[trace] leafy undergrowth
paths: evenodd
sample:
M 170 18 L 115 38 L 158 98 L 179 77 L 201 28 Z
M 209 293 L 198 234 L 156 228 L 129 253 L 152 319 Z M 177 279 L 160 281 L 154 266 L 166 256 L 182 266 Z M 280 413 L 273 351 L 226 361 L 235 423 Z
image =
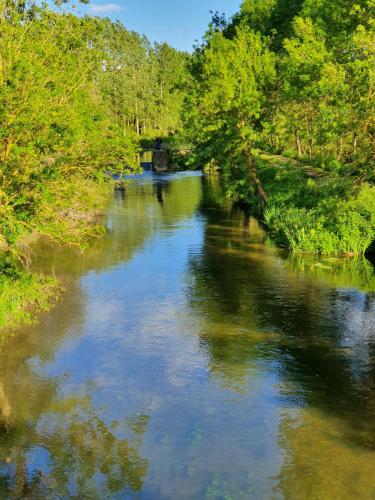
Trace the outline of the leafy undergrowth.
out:
M 103 234 L 104 228 L 101 217 L 105 213 L 105 208 L 113 188 L 112 184 L 104 181 L 100 182 L 90 179 L 76 176 L 67 180 L 50 182 L 44 190 L 41 196 L 38 210 L 33 224 L 36 232 L 63 244 L 83 246 L 90 238 Z
M 277 244 L 290 248 L 294 253 L 311 253 L 329 255 L 364 255 L 375 240 L 375 186 L 368 183 L 354 183 L 352 178 L 329 175 L 313 178 L 307 177 L 305 168 L 294 163 L 290 164 L 258 155 L 257 162 L 260 177 L 269 195 L 269 199 L 263 214 L 264 221 Z
M 32 260 L 33 253 L 31 243 L 39 236 L 50 239 L 60 244 L 78 246 L 82 248 L 88 245 L 90 238 L 101 235 L 105 230 L 101 217 L 104 213 L 113 185 L 107 182 L 75 176 L 68 179 L 46 183 L 38 201 L 38 207 L 33 217 L 24 218 L 23 224 L 14 225 L 15 217 L 10 216 L 8 220 L 2 223 L 10 228 L 15 228 L 12 238 L 6 238 L 0 234 L 0 247 L 3 251 L 0 257 L 0 342 L 12 334 L 17 327 L 36 323 L 39 314 L 50 309 L 57 301 L 63 290 L 55 276 L 46 276 L 30 273 L 22 265 L 27 267 Z
M 16 277 L 9 276 L 6 274 L 2 274 L 0 280 L 0 342 L 2 342 L 7 338 L 13 334 L 15 329 L 21 325 L 29 325 L 36 324 L 36 319 L 38 314 L 48 311 L 56 302 L 62 293 L 62 288 L 55 277 L 38 275 L 25 272 L 18 272 Z

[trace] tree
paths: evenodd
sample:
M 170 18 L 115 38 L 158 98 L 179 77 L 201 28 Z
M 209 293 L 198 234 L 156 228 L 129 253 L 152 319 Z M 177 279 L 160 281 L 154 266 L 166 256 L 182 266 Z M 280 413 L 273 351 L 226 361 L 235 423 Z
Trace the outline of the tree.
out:
M 138 154 L 140 134 L 159 135 L 161 130 L 167 134 L 179 127 L 179 109 L 181 101 L 181 90 L 175 92 L 175 87 L 184 71 L 185 55 L 167 46 L 154 48 L 145 37 L 127 30 L 121 23 L 87 16 L 80 18 L 56 8 L 52 10 L 45 4 L 0 0 L 0 236 L 1 246 L 24 260 L 16 246 L 25 233 L 38 232 L 55 237 L 58 231 L 55 219 L 67 219 L 66 214 L 73 213 L 73 219 L 69 231 L 60 230 L 59 241 L 64 240 L 64 234 L 76 230 L 78 217 L 82 221 L 86 216 L 69 209 L 72 199 L 64 197 L 72 183 L 82 189 L 82 201 L 91 187 L 90 182 L 105 178 L 104 173 L 139 170 Z M 58 179 L 62 187 L 57 193 L 54 188 Z M 163 98 L 161 103 L 159 88 L 163 85 Z M 74 241 L 68 233 L 64 241 Z M 86 203 L 80 203 L 84 212 Z
M 238 27 L 233 39 L 226 39 L 222 32 L 214 32 L 201 56 L 199 53 L 199 71 L 198 84 L 193 93 L 196 102 L 190 105 L 195 108 L 193 127 L 197 130 L 194 139 L 199 145 L 206 148 L 208 155 L 213 155 L 218 164 L 230 170 L 246 165 L 247 175 L 263 203 L 267 200 L 267 195 L 258 176 L 252 150 L 262 128 L 262 118 L 265 113 L 267 94 L 275 78 L 275 58 L 267 47 L 260 34 L 252 31 L 245 27 Z

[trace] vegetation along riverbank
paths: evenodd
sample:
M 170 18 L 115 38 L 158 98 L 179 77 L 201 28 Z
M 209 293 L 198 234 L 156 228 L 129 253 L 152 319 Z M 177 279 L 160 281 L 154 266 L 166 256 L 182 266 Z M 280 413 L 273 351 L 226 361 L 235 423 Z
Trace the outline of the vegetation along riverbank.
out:
M 370 0 L 332 2 L 305 0 L 244 0 L 238 13 L 229 19 L 214 13 L 208 30 L 192 54 L 177 51 L 165 43 L 151 44 L 146 37 L 127 30 L 121 23 L 97 17 L 73 15 L 70 4 L 49 6 L 17 1 L 0 1 L 0 248 L 0 328 L 33 319 L 32 309 L 45 309 L 62 291 L 57 279 L 29 273 L 32 241 L 40 236 L 81 248 L 104 231 L 101 217 L 112 190 L 109 181 L 114 173 L 138 173 L 140 146 L 154 144 L 156 139 L 177 150 L 189 151 L 175 160 L 187 168 L 215 167 L 221 171 L 228 198 L 247 207 L 263 221 L 278 244 L 297 253 L 358 256 L 374 250 L 375 230 L 374 144 L 375 46 L 374 3 Z
M 267 225 L 278 243 L 295 251 L 322 254 L 345 254 L 360 255 L 373 249 L 375 234 L 375 152 L 374 143 L 375 121 L 375 44 L 374 3 L 370 1 L 353 2 L 348 0 L 338 2 L 302 0 L 289 1 L 279 0 L 244 0 L 239 12 L 231 20 L 216 14 L 202 42 L 196 49 L 191 62 L 191 75 L 185 113 L 186 129 L 194 146 L 193 162 L 215 166 L 221 170 L 226 181 L 228 196 L 255 209 Z M 298 163 L 256 155 L 255 149 L 300 160 Z
M 60 243 L 83 247 L 90 238 L 104 232 L 100 218 L 112 189 L 108 186 L 111 172 L 139 172 L 138 157 L 140 138 L 171 135 L 179 128 L 182 93 L 177 87 L 183 76 L 187 56 L 165 44 L 152 44 L 144 37 L 128 30 L 120 23 L 96 17 L 72 15 L 70 7 L 40 5 L 32 2 L 0 1 L 0 244 L 1 248 L 0 277 L 0 328 L 17 325 L 20 321 L 31 320 L 30 307 L 44 310 L 60 290 L 56 278 L 31 275 L 28 270 L 32 253 L 29 245 L 40 235 Z

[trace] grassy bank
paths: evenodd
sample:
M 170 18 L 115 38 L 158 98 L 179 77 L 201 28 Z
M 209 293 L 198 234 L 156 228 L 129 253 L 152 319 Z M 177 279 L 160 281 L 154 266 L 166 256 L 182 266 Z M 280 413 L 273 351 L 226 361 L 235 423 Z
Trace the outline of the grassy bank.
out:
M 256 160 L 260 179 L 269 196 L 266 206 L 263 211 L 257 197 L 248 183 L 243 181 L 244 177 L 242 172 L 238 172 L 238 181 L 233 174 L 228 180 L 229 194 L 233 199 L 247 203 L 264 221 L 276 243 L 281 246 L 289 248 L 295 253 L 307 253 L 327 255 L 363 255 L 368 251 L 375 238 L 375 186 L 368 183 L 356 181 L 350 176 L 342 176 L 316 171 L 298 162 L 277 156 L 257 153 Z
M 39 314 L 48 310 L 56 303 L 63 291 L 56 276 L 46 276 L 29 272 L 28 268 L 32 262 L 33 246 L 38 238 L 48 238 L 62 245 L 71 245 L 83 248 L 88 245 L 91 238 L 99 236 L 104 233 L 103 216 L 114 185 L 106 180 L 90 179 L 76 176 L 62 182 L 54 181 L 47 184 L 39 197 L 38 208 L 32 218 L 15 226 L 17 236 L 12 245 L 3 243 L 3 250 L 0 260 L 0 341 L 4 341 L 18 326 L 35 323 Z

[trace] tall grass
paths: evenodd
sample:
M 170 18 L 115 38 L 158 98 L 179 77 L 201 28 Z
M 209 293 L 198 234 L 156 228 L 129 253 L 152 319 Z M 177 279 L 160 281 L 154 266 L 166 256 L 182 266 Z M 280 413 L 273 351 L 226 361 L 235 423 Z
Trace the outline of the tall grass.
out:
M 326 255 L 364 255 L 375 240 L 375 186 L 368 183 L 355 183 L 353 179 L 332 174 L 315 178 L 309 178 L 304 167 L 259 156 L 257 160 L 261 179 L 269 195 L 269 200 L 263 214 L 263 219 L 275 241 L 280 245 L 290 248 L 294 253 L 310 253 Z M 249 202 L 254 205 L 254 199 Z

